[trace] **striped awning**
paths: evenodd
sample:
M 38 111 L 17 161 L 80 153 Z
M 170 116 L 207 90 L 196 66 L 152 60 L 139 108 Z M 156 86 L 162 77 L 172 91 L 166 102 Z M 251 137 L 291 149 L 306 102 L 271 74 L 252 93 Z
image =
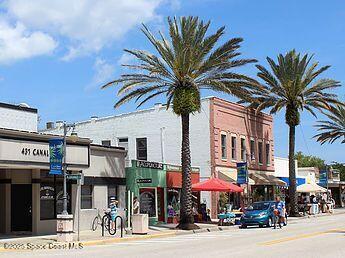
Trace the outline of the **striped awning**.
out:
M 259 173 L 249 173 L 249 177 L 255 182 L 255 185 L 267 185 L 282 186 L 286 186 L 286 183 L 278 178 L 274 176 L 269 174 Z

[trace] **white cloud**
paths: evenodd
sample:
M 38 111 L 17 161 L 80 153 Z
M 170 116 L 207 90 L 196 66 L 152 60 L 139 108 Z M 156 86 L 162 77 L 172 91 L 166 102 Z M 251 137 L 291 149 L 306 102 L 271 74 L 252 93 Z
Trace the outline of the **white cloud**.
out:
M 134 56 L 126 52 L 122 54 L 117 63 L 119 64 L 117 65 L 123 65 L 132 64 L 135 59 Z
M 86 90 L 90 90 L 94 88 L 99 87 L 103 84 L 113 79 L 115 71 L 115 65 L 111 64 L 100 58 L 97 58 L 93 66 L 94 71 L 95 71 L 94 75 L 90 84 L 85 87 Z
M 94 0 L 73 1 L 69 0 L 37 0 L 33 1 L 23 0 L 6 0 L 4 7 L 9 17 L 14 20 L 23 24 L 33 31 L 42 31 L 40 36 L 47 35 L 42 32 L 61 38 L 62 42 L 67 43 L 67 52 L 64 56 L 65 61 L 71 59 L 77 56 L 98 52 L 104 47 L 121 38 L 127 32 L 134 27 L 140 24 L 157 18 L 156 9 L 163 0 L 108 0 L 104 1 Z
M 51 53 L 55 49 L 57 44 L 52 37 L 45 33 L 38 31 L 34 31 L 32 32 L 26 29 L 26 27 L 21 23 L 17 23 L 13 26 L 4 20 L 0 19 L 0 63 L 10 63 L 18 60 Z

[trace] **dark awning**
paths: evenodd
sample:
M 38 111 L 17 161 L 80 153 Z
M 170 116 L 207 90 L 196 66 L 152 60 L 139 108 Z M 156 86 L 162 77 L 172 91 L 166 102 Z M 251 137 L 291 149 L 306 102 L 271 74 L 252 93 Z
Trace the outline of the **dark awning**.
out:
M 272 175 L 260 173 L 251 173 L 250 172 L 249 177 L 254 180 L 256 186 L 257 185 L 267 185 L 282 186 L 286 186 L 286 183 L 278 178 Z

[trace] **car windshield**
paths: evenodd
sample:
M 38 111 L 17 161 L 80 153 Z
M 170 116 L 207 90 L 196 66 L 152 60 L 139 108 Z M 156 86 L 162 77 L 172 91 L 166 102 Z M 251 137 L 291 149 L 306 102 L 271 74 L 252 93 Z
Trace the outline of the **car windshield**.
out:
M 267 210 L 269 208 L 270 204 L 268 203 L 261 202 L 259 203 L 254 203 L 247 208 L 247 210 Z

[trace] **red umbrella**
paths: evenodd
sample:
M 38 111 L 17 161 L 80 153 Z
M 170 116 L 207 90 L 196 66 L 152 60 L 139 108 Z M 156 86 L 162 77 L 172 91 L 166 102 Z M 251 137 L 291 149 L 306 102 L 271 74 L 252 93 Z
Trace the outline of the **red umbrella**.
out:
M 222 180 L 218 178 L 211 178 L 207 180 L 202 182 L 197 183 L 192 185 L 192 190 L 195 191 L 209 191 L 228 192 L 242 192 L 243 190 L 242 188 L 236 185 Z

